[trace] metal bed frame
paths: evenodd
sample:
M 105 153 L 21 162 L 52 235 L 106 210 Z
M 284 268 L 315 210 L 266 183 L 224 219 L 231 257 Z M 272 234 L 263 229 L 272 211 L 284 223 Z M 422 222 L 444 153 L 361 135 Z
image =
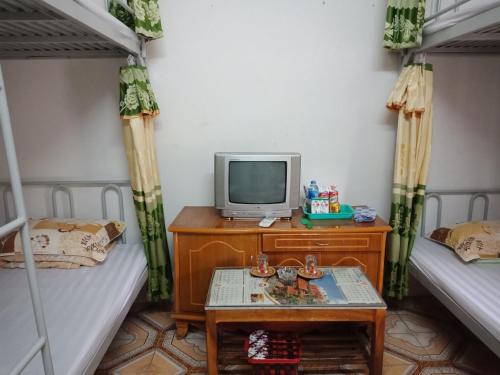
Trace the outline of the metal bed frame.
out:
M 20 360 L 17 365 L 11 370 L 10 375 L 16 375 L 20 373 L 40 350 L 42 354 L 45 375 L 53 375 L 54 371 L 53 366 L 45 320 L 36 273 L 35 265 L 30 244 L 30 236 L 27 224 L 27 218 L 15 148 L 7 102 L 3 76 L 0 68 L 0 122 L 5 148 L 11 184 L 11 188 L 14 200 L 17 218 L 0 227 L 0 238 L 20 228 L 25 264 L 37 331 L 38 335 L 38 339 L 32 347 Z
M 472 332 L 492 350 L 496 355 L 500 357 L 500 342 L 487 330 L 475 319 L 471 313 L 458 304 L 441 288 L 433 282 L 413 264 L 410 257 L 410 273 L 463 323 Z M 482 220 L 488 219 L 489 205 L 491 195 L 500 195 L 500 189 L 491 189 L 487 190 L 481 189 L 470 190 L 429 190 L 425 194 L 421 226 L 421 236 L 425 238 L 426 228 L 426 210 L 427 202 L 433 199 L 437 202 L 436 215 L 436 224 L 434 228 L 438 228 L 441 226 L 443 203 L 442 196 L 470 196 L 467 217 L 468 221 L 472 220 L 476 200 L 481 198 L 484 202 Z
M 469 17 L 458 22 L 454 25 L 435 32 L 431 34 L 425 35 L 425 27 L 435 22 L 443 15 L 458 10 L 461 6 L 474 0 L 455 0 L 455 4 L 441 8 L 441 0 L 428 0 L 427 3 L 431 10 L 431 14 L 424 19 L 424 33 L 422 45 L 419 47 L 403 51 L 401 57 L 401 66 L 405 65 L 410 61 L 414 59 L 415 55 L 430 53 L 461 53 L 484 54 L 500 54 L 500 5 L 478 14 Z
M 108 201 L 107 197 L 109 192 L 115 192 L 117 199 L 117 206 L 119 219 L 125 221 L 124 201 L 122 189 L 130 188 L 129 180 L 97 181 L 72 181 L 64 180 L 42 181 L 33 180 L 21 181 L 15 171 L 11 176 L 11 183 L 4 181 L 0 181 L 4 208 L 4 214 L 8 224 L 0 228 L 0 233 L 3 235 L 11 231 L 12 226 L 21 228 L 22 240 L 30 289 L 39 337 L 32 349 L 24 356 L 16 367 L 11 370 L 12 375 L 21 373 L 38 351 L 42 350 L 45 374 L 53 374 L 53 367 L 43 312 L 32 254 L 28 235 L 28 241 L 24 236 L 23 231 L 28 231 L 26 223 L 26 213 L 24 209 L 22 186 L 29 187 L 45 187 L 51 190 L 52 215 L 56 217 L 59 211 L 58 198 L 58 193 L 63 193 L 66 197 L 71 217 L 77 217 L 72 188 L 100 188 L 100 192 L 102 216 L 105 219 L 109 218 Z M 9 196 L 12 196 L 18 218 L 14 218 L 9 209 Z M 5 124 L 4 113 L 3 109 L 1 121 L 4 139 L 6 139 Z M 15 166 L 15 155 L 7 158 L 11 166 Z M 123 234 L 120 241 L 126 244 L 126 238 Z M 12 146 L 14 142 L 9 142 Z M 2 94 L 3 99 L 6 96 Z
M 116 193 L 117 201 L 118 217 L 121 221 L 125 221 L 125 213 L 123 193 L 122 189 L 126 188 L 130 189 L 130 180 L 94 180 L 90 181 L 78 180 L 52 180 L 48 181 L 42 180 L 21 180 L 22 187 L 47 187 L 50 191 L 50 197 L 51 209 L 46 216 L 59 217 L 59 208 L 58 193 L 63 193 L 66 197 L 69 210 L 69 218 L 79 217 L 76 213 L 74 199 L 73 188 L 100 188 L 101 217 L 104 219 L 110 219 L 107 196 L 110 191 Z M 8 197 L 13 197 L 12 187 L 8 181 L 0 181 L 0 188 L 3 188 L 2 195 L 5 222 L 13 221 L 14 216 L 10 211 L 10 202 L 14 201 Z M 126 232 L 120 236 L 120 243 L 126 243 Z
M 48 208 L 47 216 L 52 216 L 57 217 L 63 213 L 59 211 L 62 203 L 67 204 L 70 217 L 80 217 L 74 198 L 75 189 L 82 193 L 89 189 L 96 190 L 100 193 L 101 215 L 103 219 L 107 219 L 111 217 L 116 217 L 125 222 L 124 190 L 130 190 L 130 182 L 127 180 L 95 180 L 91 181 L 65 180 L 53 180 L 49 181 L 33 180 L 24 180 L 21 183 L 24 188 L 41 188 L 45 194 L 46 191 L 50 193 L 47 197 L 51 204 Z M 134 294 L 127 303 L 126 306 L 117 318 L 115 326 L 109 332 L 106 338 L 99 346 L 99 351 L 102 355 L 93 359 L 88 365 L 87 369 L 82 373 L 87 374 L 92 374 L 99 364 L 106 349 L 111 342 L 132 303 L 138 294 Z M 10 207 L 14 197 L 12 187 L 10 183 L 2 180 L 0 183 L 0 192 L 2 199 L 4 216 L 8 222 L 13 219 Z M 116 204 L 112 207 L 114 214 L 110 214 L 110 201 L 116 199 Z M 127 243 L 124 233 L 120 238 L 119 242 Z M 45 216 L 45 212 L 41 215 Z
M 42 58 L 125 57 L 130 53 L 137 56 L 145 54 L 145 41 L 137 36 L 134 32 L 108 12 L 108 0 L 103 0 L 103 6 L 99 7 L 96 3 L 86 0 L 0 0 L 0 59 Z M 126 10 L 133 14 L 133 10 L 128 6 L 124 0 L 114 0 L 119 2 Z
M 123 57 L 130 54 L 138 58 L 141 63 L 145 65 L 145 40 L 139 37 L 129 28 L 107 12 L 108 0 L 103 1 L 104 9 L 86 0 L 0 0 L 0 59 L 39 58 Z M 7 102 L 6 93 L 2 72 L 0 66 L 0 125 L 5 147 L 11 187 L 4 190 L 5 215 L 9 221 L 0 227 L 0 238 L 16 230 L 20 229 L 29 287 L 38 336 L 33 346 L 19 361 L 8 375 L 19 375 L 37 353 L 41 352 L 45 375 L 54 375 L 54 370 L 45 320 L 31 247 L 26 211 Z M 57 181 L 52 183 L 28 181 L 27 185 L 44 185 L 52 187 L 52 202 L 54 214 L 58 211 L 56 196 L 57 192 L 62 191 L 68 194 L 70 213 L 74 213 L 72 192 L 67 186 L 102 186 L 101 195 L 103 216 L 107 217 L 106 192 L 112 190 L 118 193 L 121 219 L 123 219 L 123 200 L 120 188 L 127 182 L 119 181 L 102 183 L 78 181 Z M 9 192 L 13 197 L 16 217 L 11 220 L 7 199 Z M 129 12 L 133 14 L 133 10 L 122 0 L 116 0 Z

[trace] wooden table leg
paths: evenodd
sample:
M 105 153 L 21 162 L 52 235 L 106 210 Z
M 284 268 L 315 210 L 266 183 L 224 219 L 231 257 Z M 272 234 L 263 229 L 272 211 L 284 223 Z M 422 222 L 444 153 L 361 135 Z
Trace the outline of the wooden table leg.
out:
M 206 323 L 205 321 L 206 329 L 206 334 L 207 356 L 207 366 L 209 375 L 217 375 L 218 371 L 217 365 L 218 351 L 217 335 L 216 312 L 214 311 L 206 311 Z
M 187 335 L 189 328 L 189 326 L 188 322 L 178 320 L 177 322 L 176 320 L 176 335 L 177 339 L 183 339 Z
M 385 318 L 386 310 L 381 309 L 377 309 L 375 312 L 375 318 L 372 335 L 371 342 L 371 362 L 370 375 L 382 375 L 383 363 L 384 344 L 385 326 Z

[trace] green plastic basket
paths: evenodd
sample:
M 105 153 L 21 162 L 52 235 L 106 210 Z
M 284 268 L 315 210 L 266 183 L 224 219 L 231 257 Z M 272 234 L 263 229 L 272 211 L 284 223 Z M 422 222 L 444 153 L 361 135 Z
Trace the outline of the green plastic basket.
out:
M 315 220 L 330 219 L 350 219 L 352 218 L 354 213 L 354 209 L 350 205 L 346 204 L 341 204 L 340 211 L 341 212 L 335 213 L 329 213 L 315 214 L 308 212 L 306 208 L 304 207 L 303 206 L 303 211 L 306 216 L 310 219 Z

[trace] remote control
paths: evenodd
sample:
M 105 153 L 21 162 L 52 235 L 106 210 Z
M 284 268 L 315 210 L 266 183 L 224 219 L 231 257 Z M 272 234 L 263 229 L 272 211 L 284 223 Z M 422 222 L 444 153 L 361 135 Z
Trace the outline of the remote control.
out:
M 265 228 L 269 227 L 277 220 L 276 218 L 266 217 L 261 220 L 258 225 Z

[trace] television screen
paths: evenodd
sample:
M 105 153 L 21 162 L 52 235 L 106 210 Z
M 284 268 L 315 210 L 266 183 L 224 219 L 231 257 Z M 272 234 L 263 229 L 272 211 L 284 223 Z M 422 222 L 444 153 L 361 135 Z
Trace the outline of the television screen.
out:
M 273 204 L 286 202 L 287 163 L 284 161 L 229 161 L 229 200 L 232 203 L 247 204 Z

